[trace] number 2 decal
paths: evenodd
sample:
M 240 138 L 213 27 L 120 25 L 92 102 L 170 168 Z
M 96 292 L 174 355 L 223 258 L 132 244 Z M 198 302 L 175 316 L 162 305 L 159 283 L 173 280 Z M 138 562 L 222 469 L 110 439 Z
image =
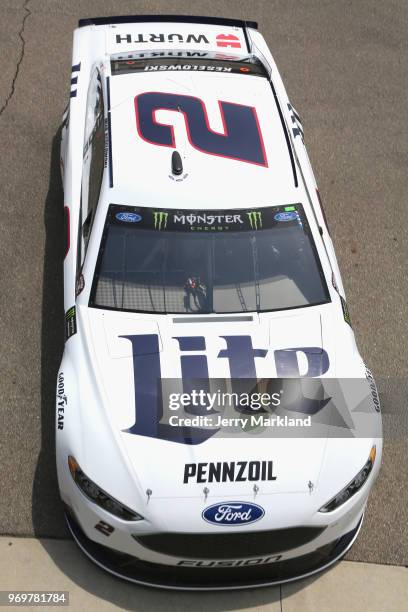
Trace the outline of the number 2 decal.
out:
M 188 138 L 191 145 L 198 150 L 208 154 L 214 155 L 267 167 L 268 165 L 262 136 L 256 111 L 254 107 L 223 101 L 218 101 L 219 108 L 223 124 L 223 133 L 213 131 L 209 125 L 205 103 L 199 98 L 185 95 L 157 92 L 148 92 L 136 96 L 134 101 L 135 107 L 137 130 L 140 137 L 151 144 L 176 148 L 176 142 L 173 125 L 160 123 L 156 118 L 155 113 L 159 110 L 169 110 L 183 113 Z

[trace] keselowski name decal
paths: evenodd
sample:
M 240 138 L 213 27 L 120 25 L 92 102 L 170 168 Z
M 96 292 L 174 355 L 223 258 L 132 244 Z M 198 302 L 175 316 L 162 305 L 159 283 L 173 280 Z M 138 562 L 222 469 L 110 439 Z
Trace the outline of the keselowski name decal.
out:
M 225 462 L 191 463 L 185 464 L 183 482 L 184 484 L 191 483 L 232 482 L 261 481 L 275 481 L 277 478 L 273 471 L 273 461 L 234 461 L 232 462 Z
M 234 69 L 230 66 L 221 66 L 199 65 L 193 64 L 172 64 L 152 65 L 144 67 L 143 72 L 182 71 L 196 71 L 213 72 L 217 72 L 232 73 Z

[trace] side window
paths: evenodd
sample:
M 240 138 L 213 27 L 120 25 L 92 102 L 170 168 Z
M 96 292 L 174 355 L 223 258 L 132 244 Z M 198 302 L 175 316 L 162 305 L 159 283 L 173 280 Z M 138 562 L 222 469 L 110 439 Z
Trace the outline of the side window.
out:
M 91 79 L 88 94 L 85 124 L 83 159 L 83 167 L 81 193 L 81 204 L 79 224 L 77 268 L 77 276 L 80 276 L 85 255 L 99 198 L 104 166 L 104 110 L 101 80 L 99 72 L 95 70 Z

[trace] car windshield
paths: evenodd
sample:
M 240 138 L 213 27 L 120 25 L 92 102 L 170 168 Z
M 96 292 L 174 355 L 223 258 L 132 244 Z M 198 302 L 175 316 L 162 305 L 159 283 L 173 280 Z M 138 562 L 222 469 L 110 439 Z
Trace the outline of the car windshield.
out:
M 300 204 L 252 209 L 218 210 L 178 210 L 123 206 L 111 204 L 108 211 L 93 283 L 89 305 L 95 307 L 130 311 L 178 314 L 195 313 L 238 313 L 252 311 L 273 311 L 314 305 L 329 302 L 329 295 L 307 220 Z

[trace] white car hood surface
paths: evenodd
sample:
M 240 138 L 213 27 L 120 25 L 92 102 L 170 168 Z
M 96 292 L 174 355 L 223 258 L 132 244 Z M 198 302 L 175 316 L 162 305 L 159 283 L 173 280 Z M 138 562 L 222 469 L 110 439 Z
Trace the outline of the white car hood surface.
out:
M 218 317 L 211 323 L 211 317 L 184 317 L 180 315 L 149 315 L 80 307 L 84 335 L 91 355 L 87 363 L 94 363 L 92 377 L 98 387 L 110 425 L 117 433 L 123 450 L 128 458 L 141 494 L 149 489 L 154 491 L 154 498 L 202 497 L 204 486 L 210 489 L 209 497 L 236 499 L 251 492 L 254 484 L 246 478 L 242 481 L 209 483 L 190 478 L 187 483 L 183 483 L 185 464 L 228 462 L 273 461 L 273 480 L 261 481 L 262 494 L 281 493 L 308 493 L 308 482 L 317 483 L 327 443 L 327 435 L 316 438 L 256 438 L 246 432 L 238 437 L 211 437 L 200 443 L 184 443 L 168 440 L 159 433 L 155 435 L 140 435 L 133 430 L 143 408 L 135 405 L 135 379 L 132 343 L 126 336 L 147 335 L 157 337 L 158 354 L 154 355 L 153 360 L 160 358 L 161 378 L 181 378 L 181 354 L 190 355 L 195 352 L 180 352 L 178 338 L 205 337 L 205 349 L 195 353 L 207 355 L 209 378 L 231 378 L 229 359 L 216 357 L 226 346 L 226 337 L 250 336 L 253 348 L 267 350 L 266 356 L 255 358 L 257 378 L 276 378 L 275 351 L 304 347 L 297 354 L 300 373 L 305 375 L 308 365 L 307 353 L 313 354 L 312 360 L 323 359 L 330 349 L 330 335 L 321 321 L 331 322 L 331 304 L 320 307 L 312 307 L 301 313 L 296 310 L 284 313 L 244 314 L 250 321 L 240 321 L 238 315 Z M 334 362 L 331 355 L 326 375 L 333 376 Z M 138 358 L 153 358 L 147 353 Z M 138 385 L 145 382 L 138 377 Z

